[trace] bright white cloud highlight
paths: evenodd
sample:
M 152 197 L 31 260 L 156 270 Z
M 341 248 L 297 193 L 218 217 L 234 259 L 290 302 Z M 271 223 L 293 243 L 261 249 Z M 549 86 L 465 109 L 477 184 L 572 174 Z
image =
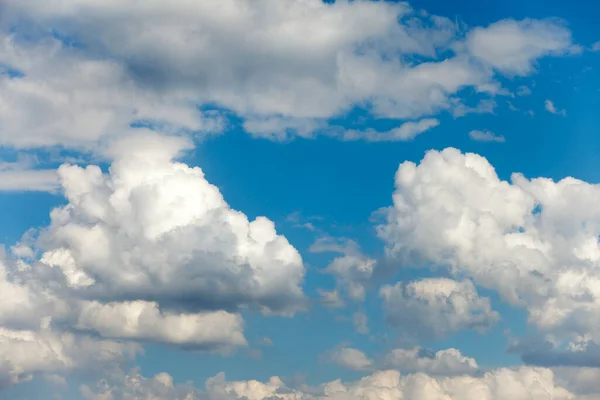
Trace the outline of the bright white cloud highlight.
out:
M 556 182 L 546 178 L 527 179 L 519 174 L 513 174 L 510 182 L 500 180 L 487 160 L 480 156 L 450 148 L 440 152 L 430 150 L 419 165 L 409 162 L 402 163 L 396 174 L 396 190 L 393 196 L 394 205 L 387 212 L 387 223 L 378 226 L 379 235 L 387 244 L 387 256 L 407 265 L 431 265 L 448 266 L 451 272 L 463 276 L 471 276 L 478 285 L 497 290 L 505 300 L 528 309 L 529 321 L 543 332 L 551 333 L 558 344 L 577 340 L 582 334 L 595 341 L 600 340 L 600 329 L 594 322 L 600 318 L 600 275 L 596 266 L 600 256 L 598 238 L 600 234 L 600 187 L 570 177 Z
M 303 281 L 304 269 L 300 255 L 283 236 L 277 235 L 273 222 L 262 216 L 250 222 L 243 213 L 230 209 L 216 187 L 207 182 L 201 168 L 193 168 L 171 160 L 188 144 L 184 139 L 160 137 L 152 134 L 141 134 L 112 146 L 114 160 L 106 176 L 97 166 L 82 167 L 65 165 L 59 169 L 59 176 L 68 204 L 52 211 L 52 221 L 40 242 L 45 251 L 41 261 L 62 271 L 67 285 L 73 294 L 91 296 L 102 301 L 117 299 L 156 301 L 162 306 L 193 311 L 226 309 L 230 310 L 251 307 L 267 313 L 292 313 L 304 307 L 304 298 L 300 285 Z

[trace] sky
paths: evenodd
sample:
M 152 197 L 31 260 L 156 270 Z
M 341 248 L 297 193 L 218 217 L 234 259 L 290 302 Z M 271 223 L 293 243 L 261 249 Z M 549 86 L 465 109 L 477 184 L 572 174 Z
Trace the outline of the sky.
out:
M 600 31 L 596 28 L 600 5 L 587 1 L 483 1 L 259 0 L 0 0 L 0 399 L 127 400 L 600 400 L 600 173 L 596 163 L 600 147 Z

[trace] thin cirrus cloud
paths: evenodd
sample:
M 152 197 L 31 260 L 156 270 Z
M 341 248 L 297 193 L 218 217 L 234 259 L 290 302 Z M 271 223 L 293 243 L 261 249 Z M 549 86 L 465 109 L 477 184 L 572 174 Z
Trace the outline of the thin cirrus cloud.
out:
M 491 142 L 504 143 L 506 140 L 504 136 L 496 134 L 490 131 L 484 130 L 472 130 L 469 132 L 469 136 L 472 140 L 482 142 Z
M 549 112 L 553 114 L 564 116 L 566 116 L 566 110 L 562 109 L 558 109 L 555 105 L 553 101 L 546 99 L 544 105 L 545 103 L 545 109 Z

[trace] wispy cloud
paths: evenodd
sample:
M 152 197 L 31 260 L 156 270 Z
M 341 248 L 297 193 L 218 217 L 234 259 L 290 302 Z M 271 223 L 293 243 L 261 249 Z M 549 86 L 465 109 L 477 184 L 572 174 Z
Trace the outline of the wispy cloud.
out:
M 566 116 L 566 110 L 564 109 L 558 109 L 552 101 L 546 98 L 545 103 L 545 109 L 549 112 L 553 114 L 559 115 Z
M 490 131 L 484 130 L 485 131 L 479 130 L 473 130 L 469 132 L 469 137 L 473 140 L 483 142 L 497 142 L 502 143 L 506 141 L 504 136 L 500 135 L 496 135 L 496 134 Z

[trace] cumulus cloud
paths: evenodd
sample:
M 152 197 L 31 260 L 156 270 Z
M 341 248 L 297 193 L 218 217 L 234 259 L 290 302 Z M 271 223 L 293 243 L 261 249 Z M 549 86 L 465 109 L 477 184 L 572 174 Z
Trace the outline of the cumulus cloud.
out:
M 546 178 L 527 179 L 520 174 L 513 174 L 510 182 L 500 180 L 487 160 L 480 156 L 450 148 L 440 152 L 429 151 L 419 165 L 409 162 L 402 163 L 396 174 L 396 190 L 393 196 L 394 206 L 386 210 L 387 222 L 378 226 L 378 234 L 386 243 L 386 255 L 404 265 L 446 265 L 453 274 L 472 277 L 477 284 L 495 290 L 509 303 L 527 308 L 530 322 L 542 333 L 552 334 L 555 341 L 564 344 L 584 335 L 591 341 L 598 341 L 600 333 L 596 322 L 600 316 L 600 276 L 596 267 L 600 254 L 598 239 L 600 232 L 599 186 L 572 178 L 566 178 L 556 182 Z
M 115 158 L 107 175 L 95 166 L 79 167 L 66 164 L 59 168 L 60 181 L 68 204 L 52 211 L 50 224 L 38 244 L 44 249 L 41 262 L 61 271 L 68 291 L 71 295 L 93 297 L 102 302 L 118 300 L 157 302 L 162 307 L 191 311 L 220 310 L 237 310 L 250 307 L 266 313 L 290 314 L 304 307 L 304 296 L 300 287 L 304 274 L 302 258 L 283 236 L 277 235 L 273 222 L 262 216 L 250 222 L 244 214 L 229 207 L 216 187 L 207 182 L 201 168 L 193 168 L 171 160 L 188 144 L 184 139 L 163 137 L 148 133 L 119 142 L 108 152 Z
M 155 127 L 161 126 L 163 130 L 181 130 L 197 132 L 212 132 L 221 130 L 219 117 L 199 112 L 190 105 L 191 99 L 184 94 L 175 92 L 163 93 L 141 88 L 133 82 L 126 67 L 116 61 L 91 57 L 74 48 L 66 46 L 57 39 L 49 38 L 36 42 L 21 40 L 13 35 L 7 35 L 0 32 L 0 62 L 21 71 L 22 76 L 0 75 L 0 120 L 2 124 L 0 135 L 0 145 L 10 145 L 19 148 L 61 145 L 73 148 L 96 149 L 99 142 L 111 136 L 127 134 L 130 123 L 137 121 L 153 122 Z
M 249 4 L 243 0 L 207 1 L 195 5 L 185 0 L 151 3 L 140 9 L 135 0 L 108 2 L 93 0 L 5 0 L 0 25 L 0 62 L 16 73 L 0 73 L 0 120 L 4 123 L 0 142 L 25 147 L 57 144 L 91 147 L 100 139 L 124 132 L 131 122 L 142 121 L 162 130 L 209 133 L 224 129 L 223 116 L 198 111 L 198 105 L 216 105 L 242 117 L 245 129 L 256 136 L 279 140 L 295 136 L 311 137 L 327 125 L 328 119 L 368 103 L 375 116 L 413 120 L 464 107 L 461 90 L 468 87 L 493 96 L 501 89 L 490 66 L 503 73 L 528 74 L 539 57 L 564 54 L 572 48 L 570 31 L 557 21 L 547 20 L 501 21 L 486 28 L 474 28 L 464 41 L 461 28 L 448 18 L 420 13 L 404 3 L 376 2 L 337 2 L 328 4 L 318 0 L 261 0 Z M 362 136 L 367 140 L 408 140 L 432 125 L 434 120 L 429 118 L 380 135 L 372 132 Z M 58 32 L 56 36 L 70 38 L 70 42 L 47 36 L 40 37 L 40 32 Z M 406 61 L 419 55 L 423 62 Z
M 403 375 L 393 370 L 378 371 L 355 382 L 343 383 L 338 380 L 321 385 L 319 394 L 311 394 L 287 387 L 279 378 L 273 377 L 266 383 L 255 381 L 226 381 L 223 373 L 208 380 L 206 386 L 210 399 L 236 400 L 246 399 L 251 400 L 278 399 L 283 400 L 365 400 L 388 399 L 435 400 L 569 400 L 574 400 L 573 394 L 557 384 L 551 370 L 540 368 L 522 367 L 515 369 L 502 368 L 486 373 L 481 377 L 460 376 L 456 377 L 435 377 L 424 374 Z
M 399 282 L 393 286 L 385 285 L 379 290 L 382 297 L 387 320 L 390 324 L 399 328 L 405 333 L 420 338 L 434 338 L 443 337 L 465 329 L 484 331 L 492 325 L 499 319 L 499 315 L 491 309 L 489 298 L 479 296 L 472 282 L 467 280 L 460 282 L 444 278 L 430 278 L 408 283 Z
M 485 28 L 475 28 L 468 34 L 467 46 L 471 54 L 497 70 L 507 74 L 526 75 L 533 71 L 535 62 L 538 58 L 549 55 L 563 54 L 577 50 L 572 45 L 571 32 L 562 24 L 558 21 L 552 20 L 536 20 L 526 19 L 521 21 L 509 20 L 499 21 Z
M 107 145 L 103 154 L 114 160 L 106 172 L 94 165 L 84 168 L 66 164 L 58 169 L 58 178 L 67 203 L 52 211 L 50 226 L 27 234 L 7 253 L 0 251 L 0 379 L 3 386 L 17 383 L 38 375 L 60 374 L 88 368 L 120 367 L 140 350 L 138 342 L 153 342 L 205 351 L 225 353 L 247 344 L 243 331 L 242 310 L 254 310 L 267 314 L 290 315 L 305 308 L 306 300 L 301 287 L 304 276 L 304 267 L 300 255 L 283 236 L 277 234 L 271 221 L 262 216 L 250 222 L 244 214 L 229 207 L 216 187 L 207 182 L 201 170 L 172 160 L 191 146 L 187 139 L 177 136 L 162 136 L 139 129 L 136 134 Z
M 332 351 L 330 355 L 330 360 L 335 363 L 345 368 L 358 371 L 371 369 L 373 365 L 373 361 L 366 356 L 366 354 L 359 350 L 353 348 L 347 347 L 341 347 Z
M 196 400 L 198 392 L 191 383 L 185 384 L 175 384 L 171 375 L 164 373 L 160 373 L 150 378 L 143 377 L 136 368 L 122 377 L 121 381 L 111 384 L 105 380 L 99 382 L 94 389 L 87 385 L 83 385 L 80 390 L 83 397 L 87 400 L 134 400 L 138 399 L 159 400 Z
M 178 345 L 189 348 L 205 348 L 212 351 L 228 351 L 237 346 L 247 345 L 243 332 L 243 321 L 241 316 L 221 311 L 196 314 L 184 314 L 162 313 L 159 309 L 157 304 L 141 301 L 103 304 L 97 302 L 84 302 L 77 320 L 77 329 L 94 330 L 104 337 L 139 340 L 146 340 Z
M 553 370 L 556 380 L 560 385 L 566 388 L 577 396 L 577 399 L 586 400 L 596 400 L 600 399 L 600 391 L 598 383 L 600 380 L 600 368 L 583 368 L 563 367 L 553 368 Z
M 140 351 L 140 347 L 134 344 L 123 344 L 118 342 L 103 340 L 97 340 L 90 337 L 52 331 L 49 327 L 49 321 L 47 321 L 40 331 L 10 330 L 0 327 L 0 386 L 6 386 L 30 380 L 37 374 L 57 374 L 69 372 L 75 370 L 102 368 L 112 365 L 117 366 L 132 358 Z
M 398 370 L 403 373 L 415 373 L 419 372 L 434 375 L 446 376 L 473 375 L 479 371 L 479 367 L 475 359 L 465 356 L 458 350 L 453 348 L 439 351 L 434 353 L 418 346 L 410 349 L 393 349 L 384 357 L 384 365 L 388 368 L 392 368 Z
M 491 131 L 471 130 L 469 133 L 469 137 L 473 140 L 483 142 L 496 142 L 501 143 L 505 142 L 505 138 L 501 135 L 497 135 Z

